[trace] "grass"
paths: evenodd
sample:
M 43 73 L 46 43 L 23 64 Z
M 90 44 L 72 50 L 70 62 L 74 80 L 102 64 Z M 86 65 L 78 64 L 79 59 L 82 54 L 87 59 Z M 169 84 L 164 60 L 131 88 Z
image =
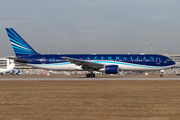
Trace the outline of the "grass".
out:
M 173 80 L 165 81 L 125 81 L 120 81 L 0 81 L 0 120 L 7 120 L 11 119 L 18 120 L 31 120 L 29 119 L 38 120 L 61 120 L 65 119 L 72 120 L 90 120 L 94 119 L 99 120 L 118 120 L 116 119 L 125 120 L 136 120 L 134 119 L 143 120 L 173 120 L 180 119 L 180 81 L 171 81 Z

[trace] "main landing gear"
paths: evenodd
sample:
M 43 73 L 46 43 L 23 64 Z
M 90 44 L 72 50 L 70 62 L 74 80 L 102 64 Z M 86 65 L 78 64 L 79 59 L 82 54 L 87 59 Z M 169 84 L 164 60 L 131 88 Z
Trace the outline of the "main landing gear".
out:
M 89 74 L 91 73 L 87 73 L 86 76 L 87 78 L 91 77 L 95 77 L 95 74 L 93 73 Z

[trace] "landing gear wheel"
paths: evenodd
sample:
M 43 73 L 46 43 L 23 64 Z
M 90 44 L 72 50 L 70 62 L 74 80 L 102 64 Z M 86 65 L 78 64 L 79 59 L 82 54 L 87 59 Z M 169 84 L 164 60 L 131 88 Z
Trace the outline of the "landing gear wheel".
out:
M 163 74 L 160 74 L 160 77 L 163 77 Z
M 92 72 L 91 77 L 95 77 L 95 74 L 93 73 Z
M 88 78 L 92 76 L 88 73 L 89 74 L 86 74 L 87 79 Z

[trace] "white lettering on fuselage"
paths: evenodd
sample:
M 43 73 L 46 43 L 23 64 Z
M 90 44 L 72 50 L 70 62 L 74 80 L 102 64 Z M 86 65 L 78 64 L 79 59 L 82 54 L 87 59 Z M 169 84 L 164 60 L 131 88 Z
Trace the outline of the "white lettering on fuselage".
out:
M 148 58 L 144 56 L 145 57 L 140 58 L 139 56 L 128 56 L 130 57 L 125 56 L 120 58 L 120 56 L 89 56 L 84 59 L 85 60 L 107 60 L 122 61 L 130 61 L 128 60 L 133 61 L 154 61 L 154 57 L 152 56 L 148 57 Z M 49 62 L 55 63 L 56 62 L 65 62 L 68 60 L 62 59 L 49 58 Z M 83 60 L 82 57 L 81 60 Z

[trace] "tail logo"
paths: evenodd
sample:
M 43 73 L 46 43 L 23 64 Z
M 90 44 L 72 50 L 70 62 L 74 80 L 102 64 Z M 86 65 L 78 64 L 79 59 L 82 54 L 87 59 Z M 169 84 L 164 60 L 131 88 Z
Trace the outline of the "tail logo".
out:
M 46 63 L 46 58 L 42 57 L 44 58 L 41 58 L 41 63 L 44 64 Z
M 11 28 L 6 28 L 7 33 L 9 37 L 10 41 L 16 55 L 16 56 L 23 55 L 32 55 L 39 54 L 34 50 L 33 49 L 33 48 L 20 37 L 22 36 L 20 36 Z

